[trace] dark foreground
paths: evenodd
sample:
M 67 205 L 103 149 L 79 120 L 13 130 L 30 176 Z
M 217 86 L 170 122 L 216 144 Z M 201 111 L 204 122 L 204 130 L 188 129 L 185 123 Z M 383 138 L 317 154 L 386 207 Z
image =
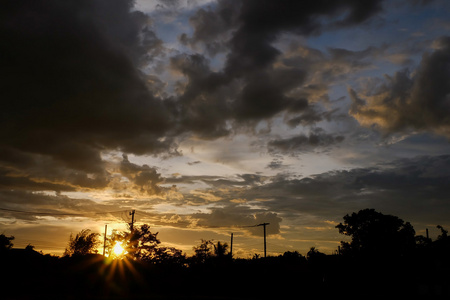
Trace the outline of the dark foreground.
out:
M 59 258 L 40 254 L 33 251 L 17 250 L 2 254 L 0 258 L 2 277 L 1 299 L 298 299 L 308 297 L 325 297 L 365 298 L 375 296 L 397 296 L 402 297 L 447 298 L 450 294 L 450 265 L 447 256 L 431 257 L 427 255 L 394 259 L 352 259 L 341 256 L 325 256 L 313 261 L 308 261 L 303 257 L 291 257 L 283 256 L 252 260 L 219 260 L 190 266 L 174 264 L 163 264 L 155 265 L 126 260 L 109 261 L 98 255 Z

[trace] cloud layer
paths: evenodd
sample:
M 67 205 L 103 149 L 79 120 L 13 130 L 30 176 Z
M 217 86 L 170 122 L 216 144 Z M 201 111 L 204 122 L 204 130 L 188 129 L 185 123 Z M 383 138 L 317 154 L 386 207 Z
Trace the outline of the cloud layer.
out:
M 407 70 L 397 72 L 392 76 L 386 75 L 384 81 L 374 86 L 370 86 L 366 89 L 358 92 L 352 89 L 348 90 L 352 100 L 350 112 L 363 126 L 375 126 L 386 133 L 416 131 L 432 131 L 450 138 L 450 126 L 448 115 L 450 111 L 450 88 L 447 83 L 450 73 L 450 37 L 443 37 L 434 41 L 432 52 L 425 53 L 417 69 L 412 73 Z
M 161 90 L 155 84 L 162 81 L 154 74 L 146 74 L 143 70 L 154 62 L 167 56 L 169 52 L 153 29 L 151 17 L 132 9 L 132 1 L 117 0 L 111 1 L 91 1 L 41 2 L 29 1 L 7 4 L 2 11 L 1 35 L 3 42 L 1 140 L 0 144 L 2 181 L 7 185 L 14 181 L 19 184 L 40 189 L 72 190 L 78 188 L 104 188 L 111 179 L 101 154 L 112 150 L 138 154 L 152 154 L 167 153 L 178 156 L 177 141 L 186 137 L 186 133 L 209 139 L 230 135 L 241 127 L 274 117 L 281 112 L 289 112 L 297 117 L 291 124 L 312 123 L 322 118 L 308 99 L 314 86 L 304 86 L 311 71 L 302 63 L 284 63 L 283 68 L 274 65 L 282 53 L 272 45 L 282 33 L 288 32 L 306 35 L 316 34 L 331 27 L 347 27 L 365 22 L 382 9 L 379 1 L 371 1 L 363 6 L 353 1 L 335 1 L 331 6 L 314 2 L 305 6 L 293 1 L 285 1 L 282 5 L 249 1 L 237 5 L 232 1 L 221 1 L 213 8 L 198 10 L 190 19 L 193 35 L 179 37 L 191 46 L 208 45 L 208 54 L 226 53 L 223 71 L 212 70 L 210 59 L 200 54 L 181 54 L 170 57 L 170 68 L 185 78 L 177 83 L 176 96 L 161 98 Z M 334 60 L 341 60 L 349 53 L 332 49 Z M 330 145 L 331 139 L 323 133 L 319 139 Z M 285 148 L 280 141 L 272 141 L 271 146 Z M 309 142 L 313 144 L 317 136 L 309 136 Z M 300 142 L 301 136 L 291 142 Z

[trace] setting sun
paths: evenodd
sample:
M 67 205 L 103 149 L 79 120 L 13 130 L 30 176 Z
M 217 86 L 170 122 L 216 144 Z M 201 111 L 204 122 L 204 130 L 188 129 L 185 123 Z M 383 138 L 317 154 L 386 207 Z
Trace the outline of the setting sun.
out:
M 122 243 L 117 242 L 113 248 L 113 252 L 115 256 L 120 256 L 125 254 L 125 250 L 122 246 Z

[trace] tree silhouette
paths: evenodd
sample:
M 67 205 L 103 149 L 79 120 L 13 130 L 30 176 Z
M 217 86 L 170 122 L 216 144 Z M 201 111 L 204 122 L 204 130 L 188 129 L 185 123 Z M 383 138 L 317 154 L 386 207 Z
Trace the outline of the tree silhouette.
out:
M 98 238 L 100 234 L 96 233 L 91 233 L 90 229 L 84 229 L 78 233 L 74 238 L 72 234 L 70 236 L 68 245 L 64 252 L 64 256 L 80 255 L 84 255 L 92 253 L 96 253 L 99 251 L 96 249 L 101 243 Z
M 389 215 L 385 215 L 372 209 L 365 209 L 351 215 L 344 216 L 344 222 L 336 226 L 341 234 L 351 236 L 352 239 L 350 243 L 346 242 L 341 242 L 342 246 L 342 250 L 344 254 L 360 255 L 376 255 L 380 256 L 393 255 L 402 255 L 414 249 L 415 245 L 415 232 L 411 224 L 395 216 Z
M 432 241 L 431 239 L 426 237 L 422 235 L 418 235 L 415 237 L 416 245 L 419 248 L 423 248 L 427 247 L 431 245 Z
M 199 245 L 193 247 L 195 253 L 192 257 L 192 262 L 197 263 L 204 263 L 209 262 L 218 263 L 222 263 L 226 262 L 230 258 L 228 250 L 228 244 L 223 242 L 218 241 L 216 244 L 211 240 L 206 240 L 202 239 Z
M 139 227 L 135 228 L 127 235 L 128 245 L 126 249 L 133 258 L 139 260 L 151 261 L 155 257 L 156 251 L 157 246 L 161 243 L 157 237 L 158 233 L 152 233 L 150 230 L 150 225 L 144 224 Z
M 208 259 L 212 257 L 213 249 L 214 248 L 213 243 L 211 240 L 206 240 L 202 239 L 200 245 L 192 247 L 195 253 L 193 257 L 192 257 L 195 262 L 199 263 L 203 263 L 207 261 Z
M 226 257 L 227 253 L 228 245 L 227 243 L 222 243 L 219 241 L 218 240 L 217 244 L 213 245 L 214 247 L 214 253 L 216 257 L 221 258 Z
M 282 257 L 287 260 L 298 261 L 304 261 L 305 257 L 302 255 L 297 251 L 287 251 L 283 253 Z
M 112 237 L 108 241 L 108 253 L 111 254 L 113 248 L 116 243 L 120 243 L 127 253 L 126 256 L 132 259 L 154 263 L 178 263 L 183 264 L 185 257 L 181 250 L 171 247 L 165 247 L 160 245 L 161 241 L 157 238 L 158 232 L 152 233 L 148 224 L 144 224 L 134 228 L 128 232 L 115 232 Z
M 151 259 L 151 262 L 158 264 L 159 263 L 168 263 L 173 264 L 184 265 L 186 258 L 182 251 L 173 247 L 163 247 L 159 246 L 154 249 L 154 254 Z
M 445 230 L 441 225 L 437 225 L 436 227 L 441 230 L 441 235 L 439 235 L 437 239 L 439 240 L 443 240 L 447 239 L 448 235 L 448 230 Z
M 15 237 L 14 236 L 10 236 L 8 237 L 3 234 L 0 234 L 0 252 L 2 252 L 11 249 L 13 245 L 12 240 L 14 240 Z
M 308 253 L 307 252 L 307 257 L 308 261 L 316 261 L 324 258 L 327 255 L 321 252 L 317 249 L 315 247 L 311 247 Z
M 437 228 L 441 230 L 441 234 L 437 237 L 437 240 L 433 242 L 432 246 L 434 255 L 437 259 L 438 256 L 440 260 L 444 260 L 449 262 L 450 264 L 450 258 L 448 254 L 450 250 L 450 238 L 448 235 L 448 231 L 441 226 L 442 225 L 437 225 Z

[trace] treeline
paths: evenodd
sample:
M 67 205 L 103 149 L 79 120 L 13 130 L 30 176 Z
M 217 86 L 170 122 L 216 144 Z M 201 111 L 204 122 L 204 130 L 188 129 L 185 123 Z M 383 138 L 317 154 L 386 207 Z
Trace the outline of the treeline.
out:
M 106 253 L 108 258 L 95 253 L 101 241 L 98 234 L 85 229 L 71 238 L 63 257 L 39 254 L 31 245 L 21 251 L 13 251 L 13 237 L 0 236 L 0 261 L 3 273 L 7 274 L 4 291 L 6 298 L 19 299 L 41 295 L 61 298 L 103 299 L 107 298 L 168 299 L 176 298 L 189 299 L 206 298 L 217 299 L 290 298 L 299 296 L 330 296 L 343 295 L 359 297 L 376 296 L 420 296 L 446 297 L 450 296 L 450 238 L 446 229 L 438 225 L 441 233 L 435 241 L 423 236 L 417 236 L 411 224 L 397 217 L 380 213 L 372 209 L 366 209 L 343 217 L 343 222 L 336 226 L 340 233 L 351 237 L 350 242 L 341 242 L 340 255 L 326 255 L 313 248 L 304 256 L 296 251 L 286 252 L 282 255 L 263 258 L 256 256 L 250 259 L 233 258 L 226 243 L 203 240 L 194 249 L 194 254 L 188 257 L 178 249 L 162 246 L 157 234 L 151 232 L 149 226 L 145 224 L 124 232 L 115 232 L 107 241 Z

